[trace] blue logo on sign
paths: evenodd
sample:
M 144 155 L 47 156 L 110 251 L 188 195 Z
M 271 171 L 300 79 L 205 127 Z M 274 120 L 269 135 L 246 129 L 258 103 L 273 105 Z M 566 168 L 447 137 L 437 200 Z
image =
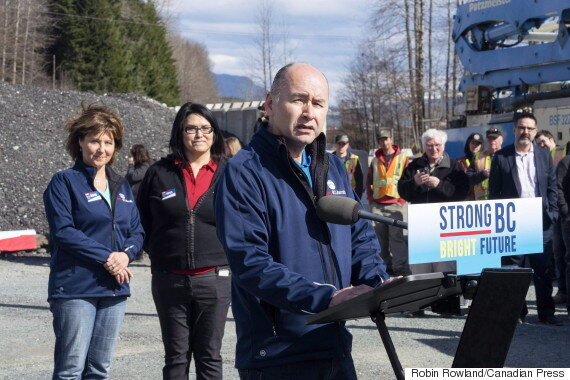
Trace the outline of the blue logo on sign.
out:
M 170 190 L 163 191 L 162 194 L 162 200 L 168 199 L 176 196 L 176 192 L 175 189 L 168 189 Z

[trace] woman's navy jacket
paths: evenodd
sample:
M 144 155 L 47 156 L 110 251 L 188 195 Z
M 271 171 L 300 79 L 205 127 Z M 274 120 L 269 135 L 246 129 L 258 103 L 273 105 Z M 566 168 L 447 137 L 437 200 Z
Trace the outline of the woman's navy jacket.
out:
M 320 221 L 316 214 L 315 201 L 322 196 L 332 194 L 357 199 L 350 185 L 345 167 L 339 158 L 325 152 L 325 137 L 321 134 L 306 150 L 311 157 L 312 189 L 302 179 L 304 175 L 290 157 L 283 140 L 261 128 L 248 146 L 229 161 L 216 190 L 215 204 L 218 236 L 224 247 L 232 272 L 232 307 L 237 329 L 236 367 L 241 369 L 266 367 L 316 359 L 339 358 L 351 351 L 351 336 L 342 322 L 319 325 L 306 325 L 306 318 L 327 308 L 335 291 L 351 285 L 367 284 L 373 287 L 378 286 L 387 277 L 384 264 L 379 255 L 379 244 L 370 222 L 362 219 L 351 226 L 326 223 Z
M 144 234 L 129 183 L 107 166 L 106 173 L 111 195 L 112 209 L 94 187 L 95 168 L 87 166 L 81 161 L 77 161 L 73 167 L 56 173 L 53 177 L 44 193 L 44 204 L 50 229 L 51 258 L 48 291 L 48 298 L 72 298 L 130 296 L 129 284 L 119 284 L 115 279 L 103 266 L 112 251 L 124 251 L 132 261 L 142 246 Z

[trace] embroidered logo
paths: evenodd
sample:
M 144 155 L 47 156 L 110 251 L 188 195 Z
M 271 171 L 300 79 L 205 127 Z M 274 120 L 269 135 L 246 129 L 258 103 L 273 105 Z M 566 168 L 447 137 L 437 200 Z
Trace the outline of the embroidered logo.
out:
M 174 189 L 168 189 L 170 190 L 163 191 L 162 194 L 162 200 L 163 200 L 175 197 L 176 195 L 176 190 Z
M 88 202 L 92 202 L 97 201 L 102 199 L 98 191 L 92 191 L 94 192 L 85 193 L 86 198 Z
M 123 193 L 119 193 L 117 197 L 115 198 L 118 200 L 120 200 L 127 203 L 133 203 L 133 200 L 127 200 L 125 195 Z
M 346 195 L 346 191 L 344 190 L 337 190 L 336 187 L 335 183 L 331 180 L 328 180 L 327 183 L 329 190 L 326 191 L 326 195 Z

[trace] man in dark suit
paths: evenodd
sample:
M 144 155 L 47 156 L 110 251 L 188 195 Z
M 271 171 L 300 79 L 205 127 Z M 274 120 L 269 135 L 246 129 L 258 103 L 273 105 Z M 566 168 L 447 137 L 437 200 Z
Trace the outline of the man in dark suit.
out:
M 514 127 L 515 143 L 504 148 L 497 152 L 492 161 L 489 183 L 489 199 L 496 199 L 541 197 L 543 209 L 543 254 L 525 255 L 534 273 L 533 277 L 535 288 L 539 321 L 546 324 L 559 326 L 563 323 L 554 315 L 555 307 L 552 297 L 553 286 L 548 268 L 549 262 L 552 258 L 552 227 L 558 216 L 557 193 L 556 180 L 550 154 L 536 145 L 532 142 L 537 132 L 537 124 L 536 119 L 532 113 L 515 113 Z M 503 265 L 524 267 L 525 256 L 505 256 L 503 260 Z M 528 311 L 525 306 L 520 316 L 523 321 Z

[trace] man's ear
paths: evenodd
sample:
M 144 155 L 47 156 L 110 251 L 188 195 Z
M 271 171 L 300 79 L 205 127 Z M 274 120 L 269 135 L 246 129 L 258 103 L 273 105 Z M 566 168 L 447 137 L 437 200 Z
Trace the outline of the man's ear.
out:
M 265 112 L 267 116 L 272 116 L 273 114 L 273 109 L 272 111 L 273 105 L 273 100 L 272 96 L 270 92 L 268 92 L 266 96 L 265 105 L 264 104 L 265 110 Z

